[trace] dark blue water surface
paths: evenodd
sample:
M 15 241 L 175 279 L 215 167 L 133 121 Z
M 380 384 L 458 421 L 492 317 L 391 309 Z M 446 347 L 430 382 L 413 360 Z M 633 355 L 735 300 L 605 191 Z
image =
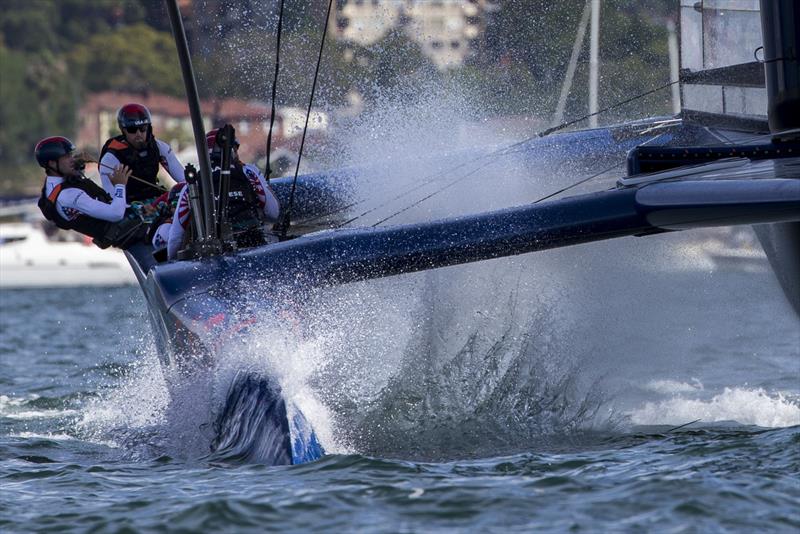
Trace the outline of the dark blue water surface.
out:
M 702 532 L 712 531 L 795 532 L 800 528 L 800 323 L 785 304 L 769 270 L 654 269 L 646 259 L 624 269 L 582 265 L 580 253 L 569 251 L 555 261 L 490 263 L 482 272 L 469 268 L 339 289 L 313 305 L 322 311 L 299 326 L 290 320 L 279 327 L 293 335 L 281 338 L 270 324 L 244 340 L 235 367 L 274 358 L 285 386 L 316 426 L 330 454 L 318 462 L 290 467 L 269 467 L 219 459 L 209 454 L 212 423 L 230 370 L 212 370 L 205 376 L 179 382 L 160 369 L 139 288 L 34 290 L 5 290 L 0 295 L 0 526 L 1 532 L 274 530 L 399 532 L 556 530 Z M 486 282 L 499 265 L 513 272 L 513 284 L 499 288 Z M 613 246 L 603 257 L 618 258 Z

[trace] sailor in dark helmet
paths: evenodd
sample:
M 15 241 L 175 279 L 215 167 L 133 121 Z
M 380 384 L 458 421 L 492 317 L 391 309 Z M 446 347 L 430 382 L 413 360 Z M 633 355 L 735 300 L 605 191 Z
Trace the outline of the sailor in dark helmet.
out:
M 127 188 L 127 202 L 149 200 L 162 194 L 166 190 L 158 185 L 157 176 L 161 165 L 176 182 L 185 182 L 183 167 L 168 144 L 155 138 L 153 134 L 151 114 L 145 106 L 135 103 L 130 103 L 121 107 L 117 114 L 117 122 L 122 134 L 108 140 L 102 147 L 99 166 L 102 183 L 105 190 L 110 193 L 114 190 L 109 178 L 114 168 L 121 163 L 131 168 L 132 177 Z
M 63 229 L 74 230 L 94 238 L 95 244 L 102 248 L 110 246 L 126 248 L 140 241 L 145 236 L 145 228 L 140 218 L 128 217 L 125 200 L 126 187 L 131 171 L 127 166 L 117 164 L 108 178 L 113 187 L 113 195 L 109 195 L 104 189 L 82 175 L 73 153 L 75 148 L 71 141 L 64 137 L 49 137 L 40 141 L 35 148 L 35 159 L 47 173 L 38 205 L 45 217 Z
M 233 138 L 232 149 L 230 183 L 227 207 L 227 213 L 238 247 L 243 248 L 265 244 L 269 240 L 264 230 L 279 220 L 280 205 L 264 177 L 255 165 L 242 163 L 238 155 L 239 142 Z M 180 194 L 174 218 L 169 232 L 168 247 L 168 259 L 175 259 L 180 248 L 185 244 L 186 232 L 190 225 L 191 207 L 189 200 L 188 188 L 183 188 Z M 219 129 L 213 129 L 206 134 L 207 147 L 209 151 L 215 181 L 219 179 L 221 162 L 221 150 L 217 137 Z

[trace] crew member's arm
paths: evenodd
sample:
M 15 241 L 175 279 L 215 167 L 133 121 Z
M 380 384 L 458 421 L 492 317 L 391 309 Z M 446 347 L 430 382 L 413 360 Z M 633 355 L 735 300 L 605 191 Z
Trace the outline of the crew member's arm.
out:
M 131 173 L 130 169 L 123 165 L 118 165 L 109 176 L 109 182 L 114 186 L 111 203 L 96 200 L 80 189 L 74 188 L 69 188 L 59 194 L 55 204 L 61 215 L 68 219 L 74 218 L 76 211 L 93 218 L 116 223 L 125 217 L 126 203 L 126 184 Z
M 109 204 L 93 198 L 81 190 L 74 188 L 67 189 L 61 192 L 58 196 L 56 204 L 61 215 L 68 219 L 72 219 L 70 210 L 74 210 L 91 217 L 111 222 L 116 222 L 122 220 L 125 215 L 126 206 L 125 197 L 125 185 L 120 184 L 114 186 L 112 202 Z
M 260 205 L 263 210 L 266 217 L 269 221 L 274 222 L 278 221 L 280 213 L 280 205 L 277 198 L 269 186 L 266 180 L 256 166 L 248 164 L 244 166 L 244 172 L 257 195 Z
M 184 167 L 178 159 L 172 149 L 170 145 L 163 141 L 157 139 L 156 141 L 161 158 L 162 164 L 173 179 L 177 182 L 185 182 Z
M 114 196 L 115 191 L 115 187 L 110 178 L 114 170 L 121 164 L 117 157 L 108 151 L 101 159 L 98 165 L 101 179 L 101 184 L 104 190 L 111 195 Z
M 190 217 L 191 213 L 188 192 L 188 187 L 184 187 L 180 192 L 172 224 L 169 231 L 169 235 L 167 245 L 167 254 L 169 260 L 176 259 L 184 240 L 186 230 L 190 223 Z

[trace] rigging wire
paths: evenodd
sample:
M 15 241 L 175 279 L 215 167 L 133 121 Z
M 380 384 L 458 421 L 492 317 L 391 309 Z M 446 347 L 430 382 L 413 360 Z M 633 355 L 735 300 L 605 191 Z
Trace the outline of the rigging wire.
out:
M 490 164 L 490 161 L 472 171 L 466 175 L 460 177 L 444 186 L 440 189 L 397 211 L 373 224 L 372 227 L 376 227 L 381 224 L 405 212 L 418 205 L 439 193 L 462 181 Z M 615 164 L 595 174 L 574 183 L 555 192 L 535 200 L 532 204 L 535 204 L 564 192 L 577 186 L 587 182 L 623 165 L 623 163 L 615 163 Z
M 480 156 L 468 161 L 467 161 L 437 173 L 433 173 L 421 179 L 412 187 L 374 207 L 367 210 L 333 227 L 338 229 L 385 206 L 433 183 L 437 182 L 439 178 L 432 181 L 427 181 L 431 178 L 442 177 L 445 173 L 454 171 L 467 165 L 471 165 L 484 158 L 492 157 L 492 153 Z M 325 215 L 329 216 L 352 207 L 361 203 L 361 200 L 339 209 L 336 212 Z M 484 165 L 479 168 L 484 168 Z
M 374 223 L 371 227 L 375 227 L 401 214 L 418 205 L 439 193 L 447 189 L 473 175 L 493 162 L 489 161 L 484 164 L 475 168 L 470 172 L 465 175 L 461 176 L 445 185 L 445 186 L 435 191 L 413 203 Z
M 284 5 L 284 0 L 280 1 L 276 43 L 276 51 L 275 70 L 272 87 L 271 96 L 271 108 L 270 123 L 267 140 L 266 149 L 266 156 L 265 173 L 268 186 L 272 171 L 270 163 L 272 135 L 276 110 L 276 90 L 279 73 L 280 59 L 282 24 Z
M 291 222 L 291 218 L 298 175 L 311 111 L 320 68 L 331 11 L 333 0 L 329 0 L 318 57 L 309 100 L 307 112 L 298 155 L 297 163 L 291 189 L 289 205 L 280 229 L 282 238 L 285 238 Z
M 534 140 L 545 137 L 551 134 L 596 115 L 602 114 L 636 100 L 670 87 L 680 81 L 672 81 L 619 102 L 597 111 L 560 124 L 537 133 L 530 137 L 461 163 L 455 166 L 422 178 L 417 186 L 407 190 L 387 201 L 333 227 L 338 229 L 359 219 L 425 186 L 440 180 L 445 174 L 456 170 L 467 165 L 473 164 L 484 158 L 498 158 L 519 152 L 511 150 Z M 461 177 L 454 182 L 450 182 L 438 190 L 418 201 L 374 224 L 373 227 L 402 213 L 474 174 L 474 171 Z M 347 210 L 366 201 L 362 200 L 347 205 L 320 216 L 312 218 L 307 222 L 313 222 Z M 478 168 L 478 170 L 486 167 L 488 163 Z M 436 177 L 432 182 L 427 180 Z
M 572 184 L 557 191 L 540 198 L 531 204 L 535 204 L 543 201 L 558 195 L 568 190 L 578 186 L 606 173 L 610 171 L 623 165 L 623 163 L 615 163 L 615 164 L 587 178 L 578 181 Z
M 563 129 L 569 126 L 587 119 L 593 116 L 601 114 L 631 102 L 672 86 L 680 82 L 680 80 L 674 80 L 658 87 L 619 102 L 590 114 L 584 116 L 561 124 L 538 133 L 535 137 L 544 137 L 550 134 Z M 522 141 L 523 143 L 531 139 L 524 141 Z

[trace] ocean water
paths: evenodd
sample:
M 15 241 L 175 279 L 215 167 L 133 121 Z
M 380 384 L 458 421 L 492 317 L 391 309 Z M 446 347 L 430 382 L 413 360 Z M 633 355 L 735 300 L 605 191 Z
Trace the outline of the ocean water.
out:
M 180 381 L 160 369 L 138 287 L 46 290 L 7 290 L 0 293 L 0 531 L 323 531 L 416 532 L 569 530 L 687 532 L 797 532 L 800 527 L 800 322 L 785 302 L 767 265 L 717 268 L 692 256 L 686 235 L 623 240 L 348 286 L 315 295 L 303 314 L 277 322 L 266 317 L 208 374 Z M 231 369 L 270 369 L 312 422 L 329 454 L 319 461 L 291 467 L 267 467 L 215 458 L 209 451 L 213 425 Z

